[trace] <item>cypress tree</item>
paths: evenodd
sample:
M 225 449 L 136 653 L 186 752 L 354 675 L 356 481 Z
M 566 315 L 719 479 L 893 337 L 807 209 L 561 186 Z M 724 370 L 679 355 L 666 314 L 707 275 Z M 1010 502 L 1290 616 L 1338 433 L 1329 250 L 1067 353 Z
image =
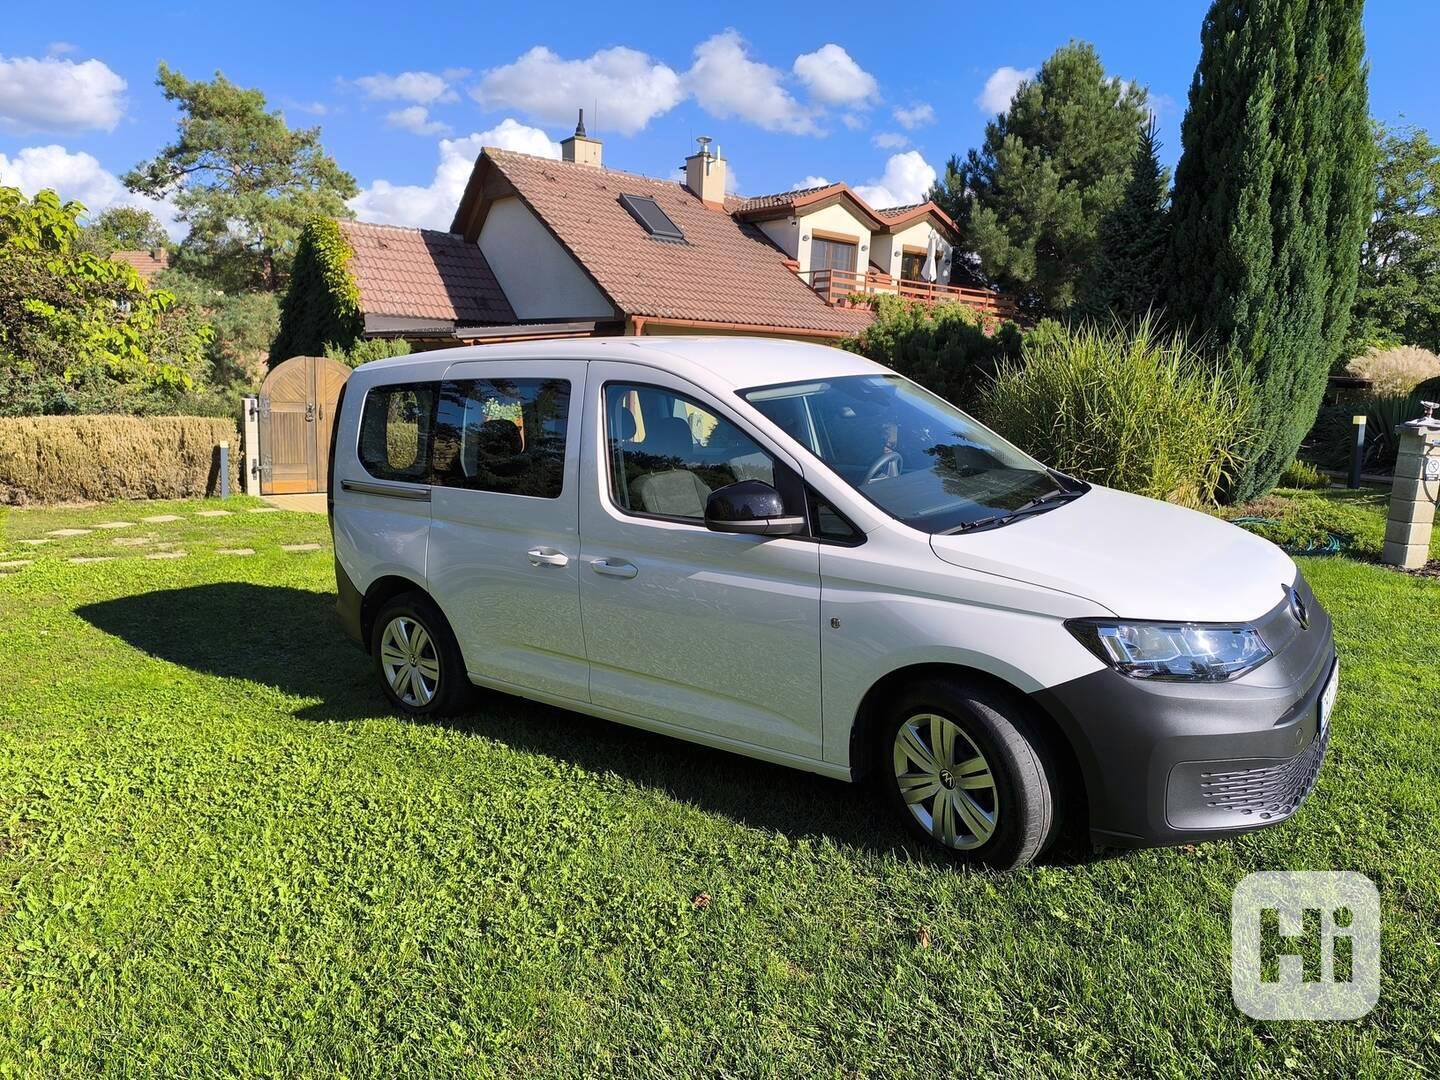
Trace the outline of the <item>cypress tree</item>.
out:
M 1110 315 L 1126 321 L 1135 321 L 1160 304 L 1168 242 L 1168 171 L 1161 166 L 1158 155 L 1160 146 L 1154 115 L 1142 131 L 1131 174 L 1121 203 L 1102 221 L 1099 234 L 1099 250 L 1083 282 L 1081 298 L 1077 306 L 1081 313 L 1098 318 Z
M 1355 291 L 1360 246 L 1370 197 L 1371 156 L 1361 0 L 1216 0 L 1203 22 L 1201 57 L 1190 91 L 1173 196 L 1168 305 L 1171 318 L 1203 334 L 1213 348 L 1252 367 L 1256 379 L 1259 429 L 1228 492 L 1238 502 L 1269 491 L 1314 421 L 1330 365 L 1343 344 Z

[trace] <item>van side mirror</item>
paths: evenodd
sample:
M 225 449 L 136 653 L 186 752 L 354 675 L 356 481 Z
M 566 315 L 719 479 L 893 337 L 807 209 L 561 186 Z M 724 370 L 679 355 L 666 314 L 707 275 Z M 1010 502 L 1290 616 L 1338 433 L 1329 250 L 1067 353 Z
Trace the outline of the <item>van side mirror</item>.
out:
M 787 515 L 781 494 L 772 485 L 754 479 L 735 482 L 708 495 L 705 510 L 705 525 L 712 531 L 775 537 L 797 535 L 805 532 L 808 526 L 804 517 Z

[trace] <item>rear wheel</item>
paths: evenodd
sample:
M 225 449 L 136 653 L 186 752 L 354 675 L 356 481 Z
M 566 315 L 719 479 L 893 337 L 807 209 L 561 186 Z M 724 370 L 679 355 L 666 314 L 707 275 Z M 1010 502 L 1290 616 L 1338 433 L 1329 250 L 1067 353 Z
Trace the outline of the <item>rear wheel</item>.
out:
M 372 652 L 383 689 L 393 705 L 406 714 L 418 716 L 449 714 L 460 710 L 468 699 L 471 687 L 462 657 L 446 620 L 429 598 L 418 592 L 409 592 L 389 600 L 377 615 L 372 633 Z
M 990 687 L 962 680 L 934 679 L 914 685 L 899 697 L 880 726 L 874 771 L 886 800 L 912 830 L 959 860 L 1010 870 L 1030 863 L 1052 839 L 1057 822 L 1058 773 L 1048 746 L 1030 721 L 1022 701 Z

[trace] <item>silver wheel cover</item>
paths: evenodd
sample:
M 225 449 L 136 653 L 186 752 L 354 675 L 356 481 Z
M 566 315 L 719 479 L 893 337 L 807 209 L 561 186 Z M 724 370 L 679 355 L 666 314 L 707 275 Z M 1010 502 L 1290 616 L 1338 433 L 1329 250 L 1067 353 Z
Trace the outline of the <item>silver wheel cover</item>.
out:
M 909 717 L 898 729 L 893 748 L 894 775 L 900 794 L 918 823 L 938 841 L 956 850 L 972 850 L 991 840 L 998 824 L 1000 809 L 998 791 L 990 765 L 978 747 L 958 725 L 939 715 L 924 713 Z
M 439 688 L 441 673 L 440 658 L 433 639 L 418 620 L 402 615 L 394 618 L 386 626 L 381 637 L 380 656 L 383 675 L 397 698 L 409 707 L 423 707 L 433 700 Z

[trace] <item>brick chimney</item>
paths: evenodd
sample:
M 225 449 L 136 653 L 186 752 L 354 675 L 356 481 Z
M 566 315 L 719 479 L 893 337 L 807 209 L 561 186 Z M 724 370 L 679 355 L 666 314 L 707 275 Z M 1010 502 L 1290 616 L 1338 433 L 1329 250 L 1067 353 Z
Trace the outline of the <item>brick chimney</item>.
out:
M 718 147 L 714 155 L 709 150 L 710 138 L 703 136 L 697 139 L 699 150 L 685 160 L 686 179 L 685 186 L 707 204 L 723 206 L 726 183 L 726 160 L 719 156 Z
M 562 156 L 564 161 L 601 168 L 601 141 L 589 138 L 586 132 L 583 116 L 583 107 L 579 111 L 579 117 L 574 134 L 561 142 Z

